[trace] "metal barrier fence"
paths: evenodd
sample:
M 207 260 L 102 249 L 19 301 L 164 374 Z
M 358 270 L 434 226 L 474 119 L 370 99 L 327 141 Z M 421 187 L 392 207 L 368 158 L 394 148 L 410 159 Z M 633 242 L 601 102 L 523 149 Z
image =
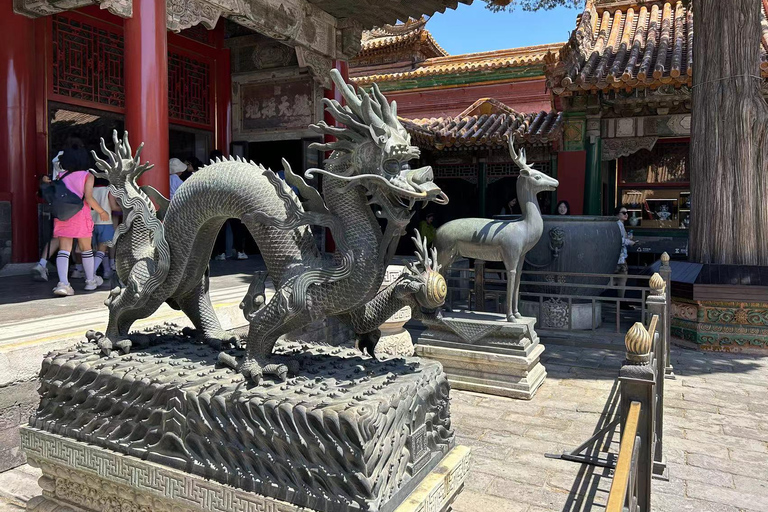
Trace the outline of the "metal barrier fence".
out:
M 647 300 L 647 306 L 653 316 L 647 329 L 640 321 L 630 329 L 625 337 L 626 357 L 619 375 L 621 402 L 622 442 L 609 500 L 608 512 L 620 512 L 624 510 L 646 512 L 651 512 L 651 483 L 654 476 L 666 478 L 667 469 L 663 449 L 664 393 L 669 338 L 667 334 L 668 318 L 665 314 L 667 304 L 665 283 L 659 274 L 654 274 L 650 281 L 652 292 Z M 632 442 L 632 438 L 638 438 L 640 443 Z
M 566 331 L 574 331 L 573 319 L 576 315 L 575 308 L 589 306 L 591 323 L 584 331 L 594 333 L 602 322 L 602 304 L 612 304 L 615 308 L 615 324 L 613 332 L 618 334 L 623 333 L 621 309 L 621 304 L 635 306 L 641 320 L 646 320 L 648 313 L 646 303 L 651 291 L 649 282 L 652 276 L 644 275 L 604 274 L 523 270 L 521 280 L 520 304 L 536 302 L 535 315 L 537 321 L 537 329 L 556 329 Z M 503 269 L 489 269 L 484 261 L 475 259 L 474 268 L 453 266 L 446 273 L 448 292 L 446 303 L 452 310 L 458 307 L 473 311 L 486 311 L 490 299 L 492 303 L 491 312 L 504 313 L 507 291 L 507 281 L 502 277 L 505 273 Z M 671 271 L 668 254 L 664 253 L 661 258 L 661 266 L 658 273 L 663 280 L 669 293 L 671 281 Z M 636 284 L 628 286 L 620 281 L 628 279 Z M 560 318 L 553 320 L 553 315 Z
M 653 477 L 667 479 L 667 469 L 663 449 L 664 395 L 665 382 L 668 365 L 669 341 L 668 329 L 669 321 L 666 282 L 657 272 L 649 280 L 650 291 L 644 303 L 651 319 L 647 328 L 642 322 L 636 322 L 625 335 L 625 360 L 619 373 L 619 412 L 616 417 L 575 449 L 561 454 L 547 454 L 548 457 L 607 467 L 615 470 L 607 508 L 607 512 L 637 511 L 651 512 L 651 482 Z M 620 423 L 622 436 L 618 459 L 612 454 L 591 452 L 591 448 Z

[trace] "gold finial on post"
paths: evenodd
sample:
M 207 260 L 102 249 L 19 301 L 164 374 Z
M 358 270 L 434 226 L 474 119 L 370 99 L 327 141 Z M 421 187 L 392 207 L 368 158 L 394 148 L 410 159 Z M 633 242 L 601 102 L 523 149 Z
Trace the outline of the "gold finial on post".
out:
M 629 330 L 625 337 L 626 359 L 630 362 L 636 364 L 643 364 L 649 362 L 652 342 L 651 337 L 649 333 L 641 322 L 636 322 Z
M 666 284 L 664 280 L 659 273 L 654 273 L 650 279 L 649 284 L 651 291 L 651 295 L 659 296 L 663 296 L 665 293 Z
M 661 256 L 661 261 L 662 265 L 667 266 L 669 265 L 670 257 L 667 252 L 663 252 Z

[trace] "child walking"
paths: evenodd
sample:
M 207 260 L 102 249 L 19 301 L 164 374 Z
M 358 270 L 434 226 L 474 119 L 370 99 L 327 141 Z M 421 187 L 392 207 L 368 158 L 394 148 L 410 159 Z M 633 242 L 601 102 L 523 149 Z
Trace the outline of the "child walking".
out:
M 94 209 L 91 213 L 93 223 L 94 221 L 93 238 L 93 245 L 96 249 L 95 260 L 95 272 L 98 272 L 99 266 L 103 264 L 103 279 L 108 281 L 111 277 L 113 272 L 110 260 L 107 243 L 111 241 L 114 236 L 115 230 L 113 226 L 112 214 L 120 209 L 114 197 L 109 191 L 109 182 L 102 178 L 95 179 L 92 193 L 94 198 L 105 212 L 107 212 L 109 218 L 106 220 L 102 220 L 101 214 Z
M 60 158 L 61 167 L 65 172 L 59 177 L 69 190 L 83 199 L 83 208 L 76 214 L 67 220 L 54 219 L 54 236 L 59 239 L 59 250 L 56 261 L 59 282 L 53 290 L 54 295 L 61 296 L 69 296 L 74 295 L 74 291 L 68 280 L 69 260 L 74 238 L 82 251 L 82 259 L 86 280 L 84 289 L 88 291 L 97 289 L 103 282 L 101 278 L 95 275 L 94 258 L 91 242 L 94 225 L 91 215 L 91 207 L 97 212 L 101 220 L 105 221 L 110 219 L 109 215 L 93 196 L 94 177 L 86 170 L 90 163 L 86 150 L 80 146 L 74 146 L 64 150 Z

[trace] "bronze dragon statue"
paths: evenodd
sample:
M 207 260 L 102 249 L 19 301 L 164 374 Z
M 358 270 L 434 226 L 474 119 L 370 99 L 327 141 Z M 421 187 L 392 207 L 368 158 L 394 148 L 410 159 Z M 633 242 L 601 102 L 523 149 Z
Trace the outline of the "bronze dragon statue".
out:
M 418 299 L 418 304 L 432 314 L 445 298 L 445 284 L 427 261 L 424 269 L 412 269 L 421 279 L 404 277 L 377 295 L 385 272 L 417 202 L 445 204 L 448 199 L 434 183 L 431 167 L 411 169 L 409 163 L 421 154 L 397 118 L 395 101 L 389 104 L 378 88 L 356 92 L 332 69 L 331 75 L 347 104 L 325 99 L 326 108 L 342 126 L 310 125 L 315 131 L 337 137 L 335 142 L 311 145 L 315 149 L 332 152 L 322 169 L 310 169 L 305 176 L 322 175 L 320 191 L 310 186 L 284 162 L 285 181 L 261 165 L 236 159 L 220 160 L 200 170 L 181 185 L 170 202 L 151 187 L 138 187 L 136 180 L 153 165 L 139 162 L 140 149 L 133 156 L 126 133 L 121 141 L 114 132 L 115 153 L 107 149 L 102 139 L 102 149 L 108 160 L 96 158 L 96 175 L 109 179 L 112 191 L 126 213 L 114 239 L 118 277 L 125 286 L 113 289 L 106 303 L 110 310 L 106 334 L 97 341 L 106 354 L 115 348 L 130 351 L 129 329 L 135 321 L 152 315 L 163 302 L 186 313 L 203 339 L 215 347 L 234 340 L 222 329 L 210 301 L 208 290 L 208 263 L 216 235 L 227 218 L 240 218 L 258 245 L 277 293 L 268 301 L 251 301 L 247 317 L 250 323 L 244 360 L 236 365 L 245 376 L 258 383 L 264 373 L 286 378 L 291 362 L 274 364 L 272 349 L 279 336 L 301 328 L 319 318 L 333 316 L 349 323 L 366 342 L 372 354 L 376 330 L 395 299 L 404 298 L 403 289 Z M 338 247 L 332 256 L 319 252 L 309 225 L 328 227 Z M 387 220 L 383 232 L 376 217 Z M 251 293 L 261 287 L 258 276 Z

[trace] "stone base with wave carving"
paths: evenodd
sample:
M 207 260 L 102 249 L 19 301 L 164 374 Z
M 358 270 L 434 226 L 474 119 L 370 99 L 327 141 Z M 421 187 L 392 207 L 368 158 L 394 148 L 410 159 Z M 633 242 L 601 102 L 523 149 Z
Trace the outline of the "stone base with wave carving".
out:
M 534 328 L 537 319 L 524 317 L 513 323 L 507 322 L 504 315 L 478 312 L 443 312 L 442 318 L 435 320 L 424 320 L 427 330 L 421 334 L 415 347 L 417 356 L 437 360 L 442 364 L 448 376 L 452 388 L 522 399 L 532 399 L 546 377 L 546 370 L 539 360 L 544 349 Z
M 114 499 L 93 490 L 96 481 L 103 490 L 128 488 L 137 495 L 130 508 L 114 503 L 121 510 L 163 510 L 163 500 L 172 499 L 174 506 L 188 505 L 189 510 L 228 511 L 260 510 L 268 502 L 274 511 L 307 509 L 328 512 L 393 512 L 454 447 L 454 433 L 450 426 L 449 385 L 439 362 L 413 358 L 373 361 L 348 348 L 279 343 L 276 352 L 300 362 L 300 373 L 284 382 L 268 381 L 259 386 L 249 385 L 237 372 L 215 365 L 217 351 L 179 335 L 151 335 L 149 347 L 127 355 L 101 356 L 95 345 L 87 344 L 47 355 L 41 370 L 40 407 L 22 432 L 23 449 L 31 462 L 44 468 L 41 484 L 48 495 L 75 510 L 105 510 L 99 500 Z M 459 487 L 467 468 L 463 468 L 452 485 Z

